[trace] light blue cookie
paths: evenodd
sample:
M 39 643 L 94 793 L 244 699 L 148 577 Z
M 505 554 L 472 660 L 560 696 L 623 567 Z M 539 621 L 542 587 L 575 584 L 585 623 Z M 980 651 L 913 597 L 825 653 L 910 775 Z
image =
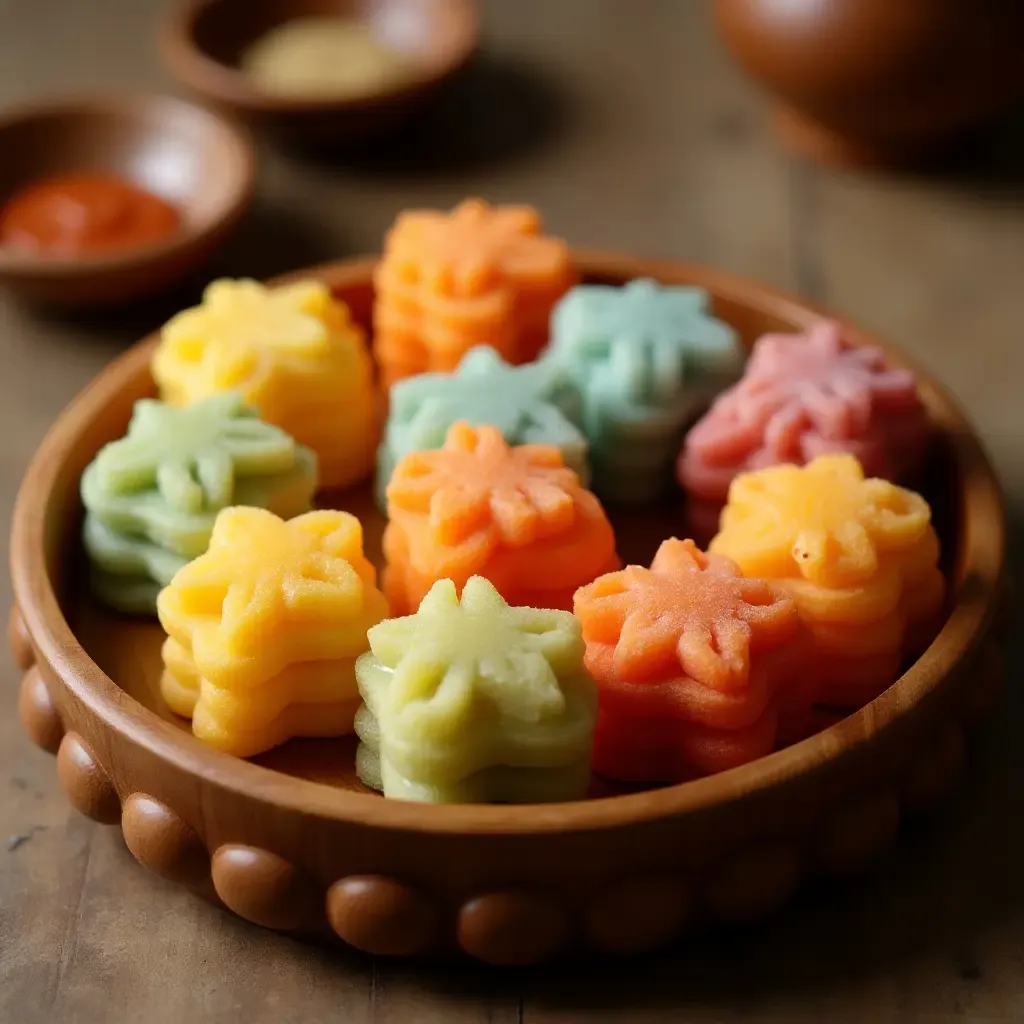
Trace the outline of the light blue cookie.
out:
M 411 452 L 442 448 L 449 426 L 461 420 L 473 426 L 488 425 L 497 427 L 509 444 L 537 443 L 555 445 L 562 451 L 565 464 L 576 471 L 586 486 L 589 479 L 586 441 L 577 424 L 580 413 L 579 398 L 563 367 L 545 361 L 516 367 L 505 362 L 493 348 L 482 346 L 469 350 L 454 373 L 426 373 L 402 380 L 391 387 L 389 414 L 382 443 L 378 450 L 377 497 L 382 509 L 386 508 L 386 486 L 399 460 Z
M 711 397 L 739 375 L 745 358 L 736 332 L 710 312 L 707 292 L 698 288 L 661 285 L 650 279 L 637 279 L 624 286 L 582 285 L 570 290 L 553 311 L 551 343 L 542 360 L 562 367 L 576 388 L 581 404 L 581 425 L 588 442 L 593 485 L 596 493 L 622 501 L 645 501 L 662 494 L 672 480 L 672 470 L 686 426 Z

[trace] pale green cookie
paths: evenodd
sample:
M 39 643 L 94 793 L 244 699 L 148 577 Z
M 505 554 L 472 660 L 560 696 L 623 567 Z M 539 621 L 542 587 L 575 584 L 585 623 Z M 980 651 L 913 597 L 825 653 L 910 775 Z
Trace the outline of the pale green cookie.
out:
M 124 612 L 151 614 L 155 612 L 157 594 L 189 559 L 165 550 L 144 539 L 127 537 L 105 526 L 90 513 L 86 513 L 83 529 L 83 543 L 91 565 L 90 585 L 95 596 L 108 605 Z
M 580 415 L 579 398 L 563 367 L 543 362 L 519 366 L 508 365 L 491 347 L 479 346 L 466 353 L 455 373 L 426 373 L 401 380 L 392 387 L 389 398 L 389 415 L 383 440 L 378 450 L 377 495 L 381 509 L 386 508 L 385 488 L 399 460 L 410 452 L 442 448 L 448 428 L 460 419 L 473 426 L 488 425 L 497 427 L 509 444 L 547 443 L 561 448 L 565 464 L 576 471 L 584 485 L 588 484 L 587 442 L 576 424 Z
M 147 539 L 157 545 L 191 559 L 205 552 L 219 507 L 188 512 L 168 503 L 157 488 L 120 494 L 102 488 L 95 461 L 83 473 L 81 488 L 83 503 L 97 519 L 113 530 L 135 537 Z M 293 452 L 294 462 L 290 469 L 260 476 L 234 477 L 229 504 L 266 508 L 282 518 L 288 519 L 309 510 L 316 483 L 316 454 L 309 449 L 296 445 Z
M 583 798 L 589 781 L 589 761 L 596 715 L 596 687 L 583 666 L 584 646 L 580 624 L 569 612 L 509 607 L 488 581 L 474 576 L 466 585 L 460 602 L 451 580 L 438 581 L 413 615 L 380 623 L 367 633 L 372 650 L 358 659 L 355 672 L 364 704 L 355 720 L 360 741 L 356 767 L 365 784 L 383 790 L 385 796 L 425 802 L 535 802 Z
M 109 576 L 138 577 L 150 578 L 161 586 L 166 585 L 180 568 L 189 562 L 189 558 L 170 551 L 142 538 L 129 536 L 112 529 L 100 521 L 94 514 L 86 512 L 83 528 L 83 544 L 93 567 Z
M 424 783 L 405 777 L 386 759 L 380 759 L 379 730 L 364 704 L 362 720 L 357 714 L 356 732 L 360 740 L 356 757 L 356 768 L 359 779 L 369 788 L 384 792 L 388 797 L 428 803 L 536 803 L 569 801 L 581 798 L 587 792 L 590 776 L 590 756 L 558 768 L 540 768 L 499 766 L 485 769 L 459 780 L 435 784 Z
M 597 493 L 623 500 L 647 500 L 663 492 L 670 481 L 685 425 L 713 395 L 741 372 L 744 352 L 733 329 L 710 313 L 707 294 L 702 289 L 661 285 L 641 278 L 621 287 L 582 285 L 569 291 L 553 312 L 551 344 L 544 358 L 562 366 L 575 384 L 582 401 L 581 425 L 588 442 L 593 485 Z
M 90 571 L 89 582 L 90 588 L 94 596 L 109 607 L 131 615 L 152 615 L 161 586 L 151 579 L 143 577 L 121 576 L 111 575 L 94 568 Z
M 126 436 L 103 447 L 91 464 L 95 495 L 127 497 L 155 490 L 166 505 L 185 514 L 219 509 L 232 504 L 236 476 L 281 474 L 294 468 L 296 443 L 285 431 L 259 420 L 257 412 L 246 404 L 240 394 L 231 392 L 214 396 L 181 408 L 147 398 L 136 402 Z
M 149 399 L 136 402 L 126 437 L 105 446 L 83 473 L 80 490 L 86 513 L 83 540 L 93 566 L 93 590 L 100 599 L 122 610 L 155 612 L 155 595 L 181 565 L 205 552 L 218 511 L 232 504 L 263 507 L 286 519 L 309 510 L 316 485 L 317 466 L 315 453 L 298 445 L 280 429 L 262 422 L 238 394 L 228 392 L 179 408 Z

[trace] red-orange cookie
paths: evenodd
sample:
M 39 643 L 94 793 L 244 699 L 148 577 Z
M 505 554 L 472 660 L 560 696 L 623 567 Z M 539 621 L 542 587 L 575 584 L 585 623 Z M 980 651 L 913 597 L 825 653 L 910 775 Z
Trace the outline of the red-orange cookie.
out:
M 599 687 L 599 714 L 593 766 L 604 775 L 628 781 L 672 781 L 733 766 L 767 753 L 774 745 L 777 723 L 776 690 L 799 666 L 791 652 L 801 639 L 796 603 L 780 588 L 760 580 L 743 578 L 737 566 L 727 558 L 702 553 L 691 541 L 665 540 L 648 570 L 635 565 L 601 577 L 577 592 L 573 611 L 582 622 L 587 649 L 586 664 Z

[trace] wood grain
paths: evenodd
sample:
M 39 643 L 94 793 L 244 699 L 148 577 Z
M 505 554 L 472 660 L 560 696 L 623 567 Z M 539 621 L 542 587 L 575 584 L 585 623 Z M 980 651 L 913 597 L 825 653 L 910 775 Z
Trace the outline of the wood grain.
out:
M 945 180 L 878 179 L 793 168 L 768 140 L 759 100 L 717 49 L 702 4 L 673 0 L 497 0 L 484 5 L 488 59 L 445 113 L 464 113 L 430 129 L 439 142 L 403 162 L 386 153 L 349 167 L 304 163 L 265 148 L 260 203 L 219 270 L 263 275 L 373 247 L 403 204 L 448 204 L 467 194 L 536 201 L 552 226 L 575 242 L 702 260 L 812 294 L 911 349 L 962 396 L 996 456 L 1018 524 L 1024 512 L 1019 326 L 1023 315 L 1024 197 L 1017 136 L 1000 143 L 997 165 Z M 615 972 L 440 973 L 309 948 L 239 922 L 140 870 L 113 833 L 80 819 L 57 789 L 51 759 L 31 746 L 11 713 L 0 718 L 0 1018 L 19 1022 L 289 1022 L 378 1021 L 557 1022 L 752 1021 L 830 1024 L 1019 1020 L 1024 1013 L 1024 875 L 1024 747 L 1016 740 L 1024 697 L 1011 689 L 951 811 L 911 831 L 881 872 L 840 890 L 816 892 L 770 923 L 727 938 L 710 938 Z M 5 546 L 13 492 L 30 455 L 58 410 L 118 350 L 196 294 L 194 287 L 144 309 L 88 320 L 37 319 L 0 298 L 0 495 L 0 526 Z M 166 88 L 150 44 L 159 0 L 107 0 L 96 6 L 65 0 L 0 0 L 0 57 L 0 102 L 28 99 L 47 91 L 96 85 Z M 10 709 L 21 673 L 3 663 Z

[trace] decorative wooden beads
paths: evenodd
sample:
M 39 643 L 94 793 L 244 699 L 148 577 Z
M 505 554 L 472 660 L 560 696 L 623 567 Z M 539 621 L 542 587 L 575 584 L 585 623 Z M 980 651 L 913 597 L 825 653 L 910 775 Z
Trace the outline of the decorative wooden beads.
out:
M 467 955 L 489 963 L 507 965 L 534 963 L 558 955 L 580 940 L 604 952 L 635 953 L 664 945 L 696 919 L 743 920 L 771 911 L 790 896 L 805 872 L 844 873 L 866 867 L 891 841 L 902 805 L 912 809 L 933 802 L 951 782 L 962 753 L 962 728 L 949 720 L 905 763 L 902 775 L 852 794 L 817 818 L 809 832 L 793 834 L 789 842 L 754 842 L 702 866 L 686 860 L 658 871 L 609 878 L 573 897 L 541 888 L 479 886 L 452 894 L 394 876 L 347 871 L 323 877 L 286 856 L 247 842 L 204 840 L 201 815 L 174 808 L 188 795 L 174 789 L 161 769 L 154 776 L 156 796 L 136 789 L 120 798 L 109 771 L 77 732 L 65 736 L 58 761 L 60 781 L 73 804 L 96 821 L 121 824 L 128 848 L 140 862 L 163 877 L 187 885 L 255 923 L 280 930 L 317 934 L 328 928 L 349 944 L 374 955 L 415 955 L 458 946 Z M 996 649 L 988 643 L 974 673 L 963 674 L 964 692 L 996 692 L 986 678 L 998 679 Z M 16 654 L 22 651 L 23 626 L 11 629 Z M 352 859 L 342 844 L 337 854 L 338 865 Z M 35 668 L 28 673 L 43 682 Z

